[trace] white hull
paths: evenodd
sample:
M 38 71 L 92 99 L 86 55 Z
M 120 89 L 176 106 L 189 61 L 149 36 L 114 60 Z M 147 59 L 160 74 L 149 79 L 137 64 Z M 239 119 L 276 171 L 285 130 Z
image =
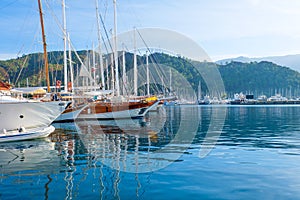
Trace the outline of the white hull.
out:
M 79 108 L 73 110 L 69 112 L 64 112 L 59 115 L 53 122 L 54 123 L 70 122 L 74 121 L 78 116 L 82 110 L 86 107 L 86 106 L 86 105 Z
M 146 107 L 134 109 L 119 111 L 109 112 L 93 114 L 79 114 L 77 118 L 77 120 L 96 120 L 94 119 L 103 120 L 110 120 L 119 119 L 140 118 L 144 117 L 147 112 L 154 107 L 157 106 L 158 102 L 157 102 L 152 105 L 148 107 Z
M 20 127 L 29 128 L 43 127 L 48 126 L 64 111 L 65 107 L 68 102 L 52 101 L 54 102 L 18 102 L 0 103 L 0 131 L 10 131 L 19 129 Z
M 43 138 L 48 136 L 56 129 L 52 126 L 48 126 L 44 127 L 31 129 L 27 129 L 29 130 L 24 129 L 21 131 L 10 131 L 3 133 L 5 132 L 0 133 L 0 142 L 8 142 L 24 140 L 28 140 L 32 139 Z
M 155 112 L 159 111 L 159 110 L 162 106 L 162 104 L 158 104 L 152 107 L 151 108 L 150 110 L 149 108 L 149 112 Z

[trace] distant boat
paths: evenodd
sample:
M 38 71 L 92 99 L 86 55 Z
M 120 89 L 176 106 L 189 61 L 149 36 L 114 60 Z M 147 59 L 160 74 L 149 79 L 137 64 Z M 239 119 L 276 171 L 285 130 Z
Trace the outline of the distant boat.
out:
M 272 102 L 286 102 L 289 100 L 287 98 L 280 95 L 281 94 L 277 94 L 273 96 L 272 96 L 267 99 L 267 101 Z

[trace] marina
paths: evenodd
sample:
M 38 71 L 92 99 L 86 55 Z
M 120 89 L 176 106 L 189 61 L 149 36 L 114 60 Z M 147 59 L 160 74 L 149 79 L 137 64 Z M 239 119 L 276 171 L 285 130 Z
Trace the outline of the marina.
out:
M 300 199 L 300 136 L 300 81 L 299 54 L 291 55 L 299 48 L 290 44 L 299 44 L 299 38 L 295 26 L 300 4 L 263 1 L 245 1 L 232 3 L 220 1 L 213 2 L 141 1 L 94 0 L 90 2 L 61 0 L 57 1 L 38 0 L 33 2 L 26 0 L 14 1 L 0 2 L 1 18 L 0 79 L 0 200 L 34 199 L 102 199 L 124 200 L 141 199 L 150 200 L 183 199 Z M 241 53 L 250 55 L 230 58 Z M 203 48 L 200 43 L 206 47 L 210 55 Z
M 267 97 L 266 95 L 262 95 L 257 98 L 254 98 L 254 95 L 244 95 L 243 93 L 237 94 L 236 92 L 233 99 L 223 99 L 215 97 L 212 99 L 209 98 L 209 96 L 205 96 L 203 100 L 202 99 L 198 99 L 195 104 L 202 105 L 208 105 L 221 104 L 242 105 L 283 105 L 300 104 L 300 99 L 298 98 L 290 98 L 284 97 L 279 94 L 277 94 L 268 98 Z

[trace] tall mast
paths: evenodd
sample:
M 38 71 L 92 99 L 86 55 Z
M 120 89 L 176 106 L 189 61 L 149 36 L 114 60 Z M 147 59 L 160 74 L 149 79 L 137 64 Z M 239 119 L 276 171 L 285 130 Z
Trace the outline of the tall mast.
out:
M 47 92 L 51 92 L 50 87 L 49 71 L 48 62 L 47 50 L 46 46 L 47 46 L 46 42 L 46 38 L 44 28 L 43 16 L 42 9 L 41 0 L 38 0 L 39 11 L 40 15 L 40 20 L 42 32 L 43 45 L 44 53 L 45 70 L 46 79 L 47 85 Z
M 118 59 L 117 42 L 117 23 L 116 6 L 116 0 L 113 0 L 114 6 L 114 53 L 115 69 L 115 84 L 116 92 L 116 96 L 119 96 L 120 95 L 119 82 L 118 64 Z
M 101 40 L 100 23 L 99 17 L 98 4 L 98 0 L 94 0 L 96 1 L 96 12 L 97 22 L 98 32 L 97 30 L 98 34 L 98 43 L 99 57 L 100 69 L 101 79 L 102 89 L 105 90 L 105 86 L 104 73 L 104 66 L 101 48 Z
M 115 78 L 114 72 L 114 68 L 115 66 L 113 60 L 114 56 L 112 52 L 111 55 L 111 59 L 110 57 L 111 63 L 111 90 L 113 91 L 113 95 L 115 95 L 115 79 L 114 76 Z
M 63 53 L 64 57 L 64 91 L 67 92 L 67 82 L 68 84 L 67 76 L 68 78 L 67 73 L 67 54 L 66 50 L 67 46 L 67 42 L 66 27 L 66 23 L 65 6 L 65 0 L 62 0 L 62 5 L 63 21 L 63 32 L 64 48 L 64 55 Z
M 126 63 L 125 54 L 125 49 L 123 44 L 122 60 L 122 63 L 123 67 L 122 65 L 123 73 L 122 71 L 123 77 L 122 76 L 123 82 L 123 95 L 127 94 L 126 93 L 126 89 L 127 85 L 126 80 L 126 65 L 125 61 Z
M 201 80 L 199 81 L 198 90 L 198 99 L 200 100 L 202 95 L 201 92 Z
M 108 59 L 108 55 L 106 59 L 105 57 L 105 61 L 106 73 L 107 79 L 106 86 L 108 87 L 106 87 L 109 91 L 110 89 L 110 85 L 109 74 Z
M 93 80 L 94 78 L 93 83 L 94 89 L 93 90 L 97 89 L 96 88 L 96 83 L 97 85 L 96 80 L 96 68 L 97 70 L 96 65 L 96 57 L 94 47 L 94 42 L 92 45 L 92 51 L 93 65 L 92 69 L 93 75 Z
M 134 96 L 137 96 L 137 60 L 136 45 L 136 35 L 135 33 L 136 31 L 134 27 L 134 64 L 133 62 L 134 66 L 133 70 L 134 76 Z
M 147 95 L 150 96 L 150 85 L 149 70 L 149 64 L 148 55 L 148 51 L 146 51 L 146 70 L 147 84 Z
M 70 72 L 71 87 L 71 91 L 73 92 L 74 78 L 73 67 L 72 62 L 72 58 L 71 45 L 70 36 L 68 33 L 68 41 L 69 57 L 69 64 L 70 70 L 69 68 Z

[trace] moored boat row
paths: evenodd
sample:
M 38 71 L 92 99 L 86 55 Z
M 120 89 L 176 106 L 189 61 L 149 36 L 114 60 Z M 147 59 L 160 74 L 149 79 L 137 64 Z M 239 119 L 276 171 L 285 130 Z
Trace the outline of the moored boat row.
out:
M 111 120 L 115 119 L 138 118 L 144 117 L 147 112 L 158 104 L 159 100 L 155 97 L 145 98 L 138 100 L 131 101 L 125 100 L 116 100 L 116 98 L 106 99 L 107 100 L 87 101 L 86 103 L 76 104 L 70 104 L 72 101 L 54 101 L 32 100 L 19 97 L 18 98 L 11 96 L 10 92 L 11 88 L 9 87 L 2 88 L 0 95 L 0 142 L 14 141 L 18 140 L 31 139 L 46 137 L 55 130 L 50 124 L 57 122 L 66 122 L 78 120 Z M 2 86 L 6 84 L 0 82 Z
M 204 100 L 198 100 L 196 104 L 201 105 L 221 104 L 240 105 L 283 105 L 287 104 L 289 105 L 296 104 L 300 104 L 300 99 L 298 98 L 294 98 L 289 99 L 280 95 L 281 94 L 277 94 L 268 98 L 264 95 L 262 95 L 255 99 L 253 95 L 244 95 L 243 93 L 237 94 L 239 93 L 235 94 L 233 99 L 219 99 L 215 97 L 211 99 L 207 96 L 206 95 Z

